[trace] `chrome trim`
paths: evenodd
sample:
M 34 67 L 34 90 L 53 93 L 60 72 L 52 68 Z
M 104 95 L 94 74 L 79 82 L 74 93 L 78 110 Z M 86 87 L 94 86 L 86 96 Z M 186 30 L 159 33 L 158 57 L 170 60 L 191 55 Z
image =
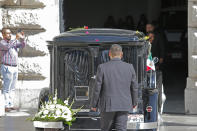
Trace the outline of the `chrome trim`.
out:
M 154 122 L 144 123 L 129 123 L 128 121 L 127 125 L 127 129 L 156 129 L 158 126 L 158 122 Z
M 90 112 L 90 109 L 82 109 L 78 112 Z M 71 109 L 74 111 L 78 111 L 78 109 Z
M 96 79 L 96 75 L 95 75 L 90 78 L 95 79 Z
M 83 131 L 81 130 L 86 131 L 95 131 L 93 130 L 97 131 L 101 131 L 101 129 L 76 129 L 72 128 L 74 129 L 69 129 L 69 131 L 72 130 L 70 131 L 74 130 L 74 131 L 76 130 Z
M 52 129 L 50 128 L 60 129 L 64 129 L 63 123 L 61 122 L 49 122 L 37 121 L 33 121 L 33 123 L 34 127 L 39 128 L 49 128 Z
M 76 119 L 79 118 L 84 118 L 82 119 L 86 118 L 85 119 L 98 118 L 98 119 L 102 117 L 90 117 L 86 116 L 88 117 L 76 117 Z
M 158 123 L 156 122 L 151 122 L 147 123 L 128 123 L 127 125 L 127 129 L 157 129 L 158 127 Z M 69 130 L 93 130 L 91 131 L 96 130 L 101 130 L 99 129 L 76 129 L 74 128 L 70 129 L 69 127 Z
M 140 123 L 133 123 L 128 121 L 127 124 L 127 129 L 157 129 L 158 127 L 158 122 L 154 122 L 142 123 L 144 122 Z M 91 117 L 75 117 L 77 118 L 81 119 L 79 118 L 88 119 L 92 119 L 92 118 L 96 121 L 101 118 L 99 117 L 93 117 L 95 118 Z M 91 131 L 97 130 L 101 130 L 99 129 L 78 129 L 69 127 L 69 130 L 93 130 Z
M 89 100 L 89 86 L 74 86 L 75 92 L 75 99 L 76 101 L 80 101 Z M 77 93 L 76 95 L 77 91 L 76 92 L 77 88 L 87 88 L 88 97 L 87 95 L 86 97 L 88 98 L 78 98 Z

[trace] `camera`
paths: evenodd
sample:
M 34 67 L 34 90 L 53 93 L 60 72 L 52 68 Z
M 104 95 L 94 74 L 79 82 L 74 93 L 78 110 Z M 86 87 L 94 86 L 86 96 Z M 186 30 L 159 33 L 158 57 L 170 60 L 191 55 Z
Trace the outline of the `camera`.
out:
M 24 33 L 22 29 L 18 29 L 16 35 L 17 39 L 19 39 L 24 40 L 25 38 Z
M 21 33 L 22 31 L 22 29 L 18 29 L 17 32 L 17 33 Z

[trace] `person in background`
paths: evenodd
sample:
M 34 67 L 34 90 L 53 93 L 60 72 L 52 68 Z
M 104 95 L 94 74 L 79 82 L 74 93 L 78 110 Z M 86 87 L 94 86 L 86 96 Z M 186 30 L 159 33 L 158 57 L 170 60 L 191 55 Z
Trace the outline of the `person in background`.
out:
M 163 45 L 159 45 L 162 44 L 157 41 L 159 40 L 155 38 L 155 34 L 154 32 L 150 32 L 148 33 L 149 39 L 149 41 L 151 45 L 151 52 L 153 57 L 155 57 L 159 58 L 159 62 L 160 63 L 156 64 L 156 68 L 157 84 L 159 91 L 158 100 L 158 111 L 161 115 L 163 112 L 163 108 L 166 98 L 165 93 L 164 95 L 164 90 L 163 85 L 164 81 L 163 80 L 165 76 L 162 74 L 164 74 L 163 67 L 161 71 L 161 65 L 163 64 L 164 60 L 164 53 L 165 53 L 163 49 L 164 48 Z M 161 83 L 161 84 L 158 83 L 162 82 Z
M 138 86 L 137 84 L 135 71 L 132 64 L 131 64 L 126 63 L 120 60 L 123 56 L 122 47 L 117 44 L 113 44 L 110 49 L 109 54 L 111 60 L 109 62 L 99 65 L 97 69 L 96 81 L 93 96 L 91 107 L 92 107 L 91 110 L 96 111 L 98 107 L 99 108 L 101 113 L 101 130 L 104 131 L 111 131 L 112 122 L 113 123 L 115 124 L 115 129 L 118 131 L 126 131 L 127 129 L 128 112 L 130 111 L 137 106 L 138 94 Z
M 26 43 L 24 40 L 24 32 L 21 31 L 16 34 L 16 36 L 15 40 L 11 40 L 11 33 L 10 29 L 6 28 L 3 28 L 2 30 L 2 34 L 3 38 L 0 42 L 1 60 L 1 74 L 3 78 L 3 93 L 5 100 L 5 111 L 7 112 L 12 110 L 16 110 L 18 108 L 14 107 L 14 106 L 13 102 L 14 98 L 16 84 L 18 77 L 18 49 L 20 48 L 24 48 L 26 44 Z
M 151 42 L 151 51 L 153 59 L 155 57 L 157 57 L 159 60 L 158 64 L 156 64 L 156 69 L 159 69 L 161 64 L 163 64 L 165 55 L 165 50 L 164 43 L 160 41 L 161 40 L 157 38 L 155 33 L 154 32 L 150 32 L 148 33 L 149 39 L 150 44 Z
M 153 57 L 157 57 L 159 59 L 159 63 L 156 65 L 157 69 L 161 69 L 162 70 L 165 57 L 165 51 L 166 41 L 164 36 L 159 32 L 155 30 L 155 28 L 154 24 L 150 23 L 149 22 L 146 26 L 146 33 L 150 38 L 149 40 L 152 46 L 151 50 L 152 56 Z
M 120 29 L 125 29 L 126 27 L 125 28 L 125 23 L 122 18 L 120 18 L 118 19 L 117 28 Z
M 131 30 L 135 30 L 135 26 L 133 18 L 130 14 L 129 16 L 126 17 L 126 19 L 125 23 L 126 29 Z
M 117 26 L 115 20 L 113 16 L 108 16 L 108 17 L 104 24 L 104 28 L 116 28 Z
M 152 21 L 151 23 L 147 23 L 146 26 L 146 33 L 151 32 L 153 32 L 161 38 L 159 39 L 162 39 L 163 40 L 165 45 L 166 45 L 168 41 L 167 40 L 166 34 L 165 33 L 163 29 L 159 27 L 159 25 L 157 21 Z
M 140 17 L 139 21 L 137 25 L 137 30 L 138 30 L 144 33 L 146 32 L 146 25 L 148 20 L 147 19 L 145 14 L 142 14 Z

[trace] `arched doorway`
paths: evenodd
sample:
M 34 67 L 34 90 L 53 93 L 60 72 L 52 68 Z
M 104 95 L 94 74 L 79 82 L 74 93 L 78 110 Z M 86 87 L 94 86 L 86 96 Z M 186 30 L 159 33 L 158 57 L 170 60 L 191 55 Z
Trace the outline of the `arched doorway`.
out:
M 75 28 L 82 27 L 85 25 L 91 28 L 101 28 L 105 27 L 114 28 L 119 28 L 136 30 L 140 30 L 144 26 L 143 22 L 152 21 L 156 21 L 165 34 L 167 38 L 168 42 L 166 44 L 166 56 L 164 74 L 164 85 L 165 91 L 167 98 L 164 108 L 164 112 L 171 113 L 185 113 L 184 100 L 184 91 L 186 87 L 186 81 L 188 74 L 188 56 L 187 23 L 187 16 L 188 12 L 187 5 L 188 4 L 187 0 L 128 0 L 124 1 L 120 0 L 110 0 L 106 1 L 102 0 L 98 1 L 84 0 L 85 1 L 69 0 L 61 0 L 60 4 L 62 17 L 61 22 L 61 31 L 69 30 L 69 28 Z M 131 26 L 128 26 L 127 19 L 129 17 Z M 109 19 L 108 25 L 105 23 Z

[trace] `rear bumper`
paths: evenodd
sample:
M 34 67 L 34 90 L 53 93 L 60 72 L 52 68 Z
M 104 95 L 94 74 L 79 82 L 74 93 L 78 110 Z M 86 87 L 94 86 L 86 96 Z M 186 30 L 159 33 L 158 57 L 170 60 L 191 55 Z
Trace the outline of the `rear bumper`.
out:
M 100 130 L 100 117 L 94 117 L 96 118 L 88 117 L 77 117 L 76 121 L 73 123 L 71 127 L 69 127 L 69 130 L 93 130 L 91 131 L 96 130 Z M 129 123 L 128 121 L 127 125 L 127 129 L 156 129 L 158 127 L 158 123 L 156 122 L 140 123 Z
M 127 125 L 127 129 L 156 129 L 158 127 L 158 123 L 156 122 L 150 122 L 146 123 L 128 123 Z

